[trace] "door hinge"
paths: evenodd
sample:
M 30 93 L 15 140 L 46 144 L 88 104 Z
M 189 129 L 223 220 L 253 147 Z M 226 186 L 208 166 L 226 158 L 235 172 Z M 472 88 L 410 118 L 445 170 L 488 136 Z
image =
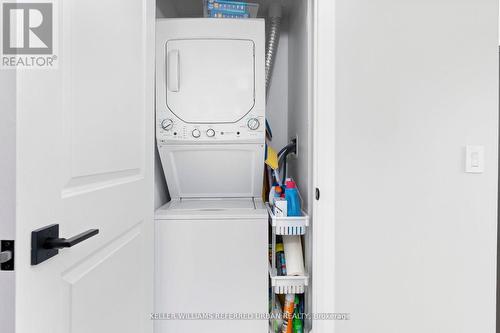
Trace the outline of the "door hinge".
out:
M 320 190 L 319 188 L 315 188 L 315 199 L 318 200 L 320 199 Z
M 1 240 L 0 245 L 0 270 L 3 271 L 13 271 L 14 269 L 14 249 L 15 249 L 13 240 Z

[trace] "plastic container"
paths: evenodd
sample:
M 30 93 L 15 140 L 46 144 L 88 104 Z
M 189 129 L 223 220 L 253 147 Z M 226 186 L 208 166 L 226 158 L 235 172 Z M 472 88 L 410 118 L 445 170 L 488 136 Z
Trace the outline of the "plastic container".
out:
M 306 229 L 309 225 L 309 216 L 302 210 L 301 216 L 285 217 L 280 217 L 276 215 L 270 205 L 266 204 L 272 227 L 274 226 L 276 235 L 302 235 L 306 233 Z
M 278 276 L 276 271 L 269 267 L 269 273 L 271 281 L 271 285 L 274 293 L 277 294 L 302 294 L 304 293 L 309 281 L 309 277 L 307 273 L 303 276 Z
M 293 180 L 289 180 L 286 182 L 285 197 L 287 201 L 287 214 L 289 217 L 294 216 L 300 216 L 302 215 L 301 208 L 301 204 L 300 197 L 295 183 Z
M 259 4 L 254 3 L 250 3 L 239 1 L 217 0 L 203 0 L 204 17 L 219 18 L 253 18 L 257 17 L 259 6 Z

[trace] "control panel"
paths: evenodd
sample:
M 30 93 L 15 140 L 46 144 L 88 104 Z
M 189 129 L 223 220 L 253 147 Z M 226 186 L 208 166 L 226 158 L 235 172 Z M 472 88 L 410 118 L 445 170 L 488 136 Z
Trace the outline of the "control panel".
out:
M 252 142 L 256 141 L 263 142 L 265 135 L 265 117 L 250 113 L 238 122 L 234 123 L 202 124 L 194 124 L 186 123 L 178 119 L 172 113 L 166 112 L 161 112 L 157 117 L 157 138 L 160 143 L 175 142 L 208 142 L 212 141 L 223 142 Z

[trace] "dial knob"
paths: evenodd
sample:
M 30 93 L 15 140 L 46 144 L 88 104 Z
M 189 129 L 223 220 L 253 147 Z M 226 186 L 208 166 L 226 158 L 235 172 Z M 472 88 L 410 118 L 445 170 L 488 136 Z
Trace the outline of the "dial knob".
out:
M 259 128 L 260 124 L 259 120 L 256 118 L 252 118 L 248 120 L 247 125 L 249 129 L 253 130 L 257 130 Z
M 213 129 L 209 129 L 206 131 L 206 135 L 209 137 L 214 137 L 215 135 L 215 131 Z
M 199 129 L 194 129 L 192 132 L 192 136 L 195 138 L 199 138 L 201 135 L 201 133 Z
M 168 131 L 172 129 L 174 124 L 172 119 L 165 119 L 161 122 L 161 126 L 164 130 Z

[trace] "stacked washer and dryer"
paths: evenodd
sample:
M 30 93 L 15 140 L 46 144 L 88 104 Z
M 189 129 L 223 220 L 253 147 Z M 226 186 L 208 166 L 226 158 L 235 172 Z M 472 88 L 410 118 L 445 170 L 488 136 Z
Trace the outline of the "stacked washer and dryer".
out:
M 155 216 L 156 232 L 155 313 L 165 314 L 163 320 L 155 321 L 155 333 L 233 332 L 250 333 L 267 332 L 267 320 L 245 320 L 248 316 L 267 313 L 268 309 L 268 215 L 261 198 L 265 143 L 265 24 L 263 19 L 197 19 L 158 19 L 156 29 L 156 128 L 158 148 L 171 200 L 157 211 Z M 203 318 L 208 320 L 185 320 Z

